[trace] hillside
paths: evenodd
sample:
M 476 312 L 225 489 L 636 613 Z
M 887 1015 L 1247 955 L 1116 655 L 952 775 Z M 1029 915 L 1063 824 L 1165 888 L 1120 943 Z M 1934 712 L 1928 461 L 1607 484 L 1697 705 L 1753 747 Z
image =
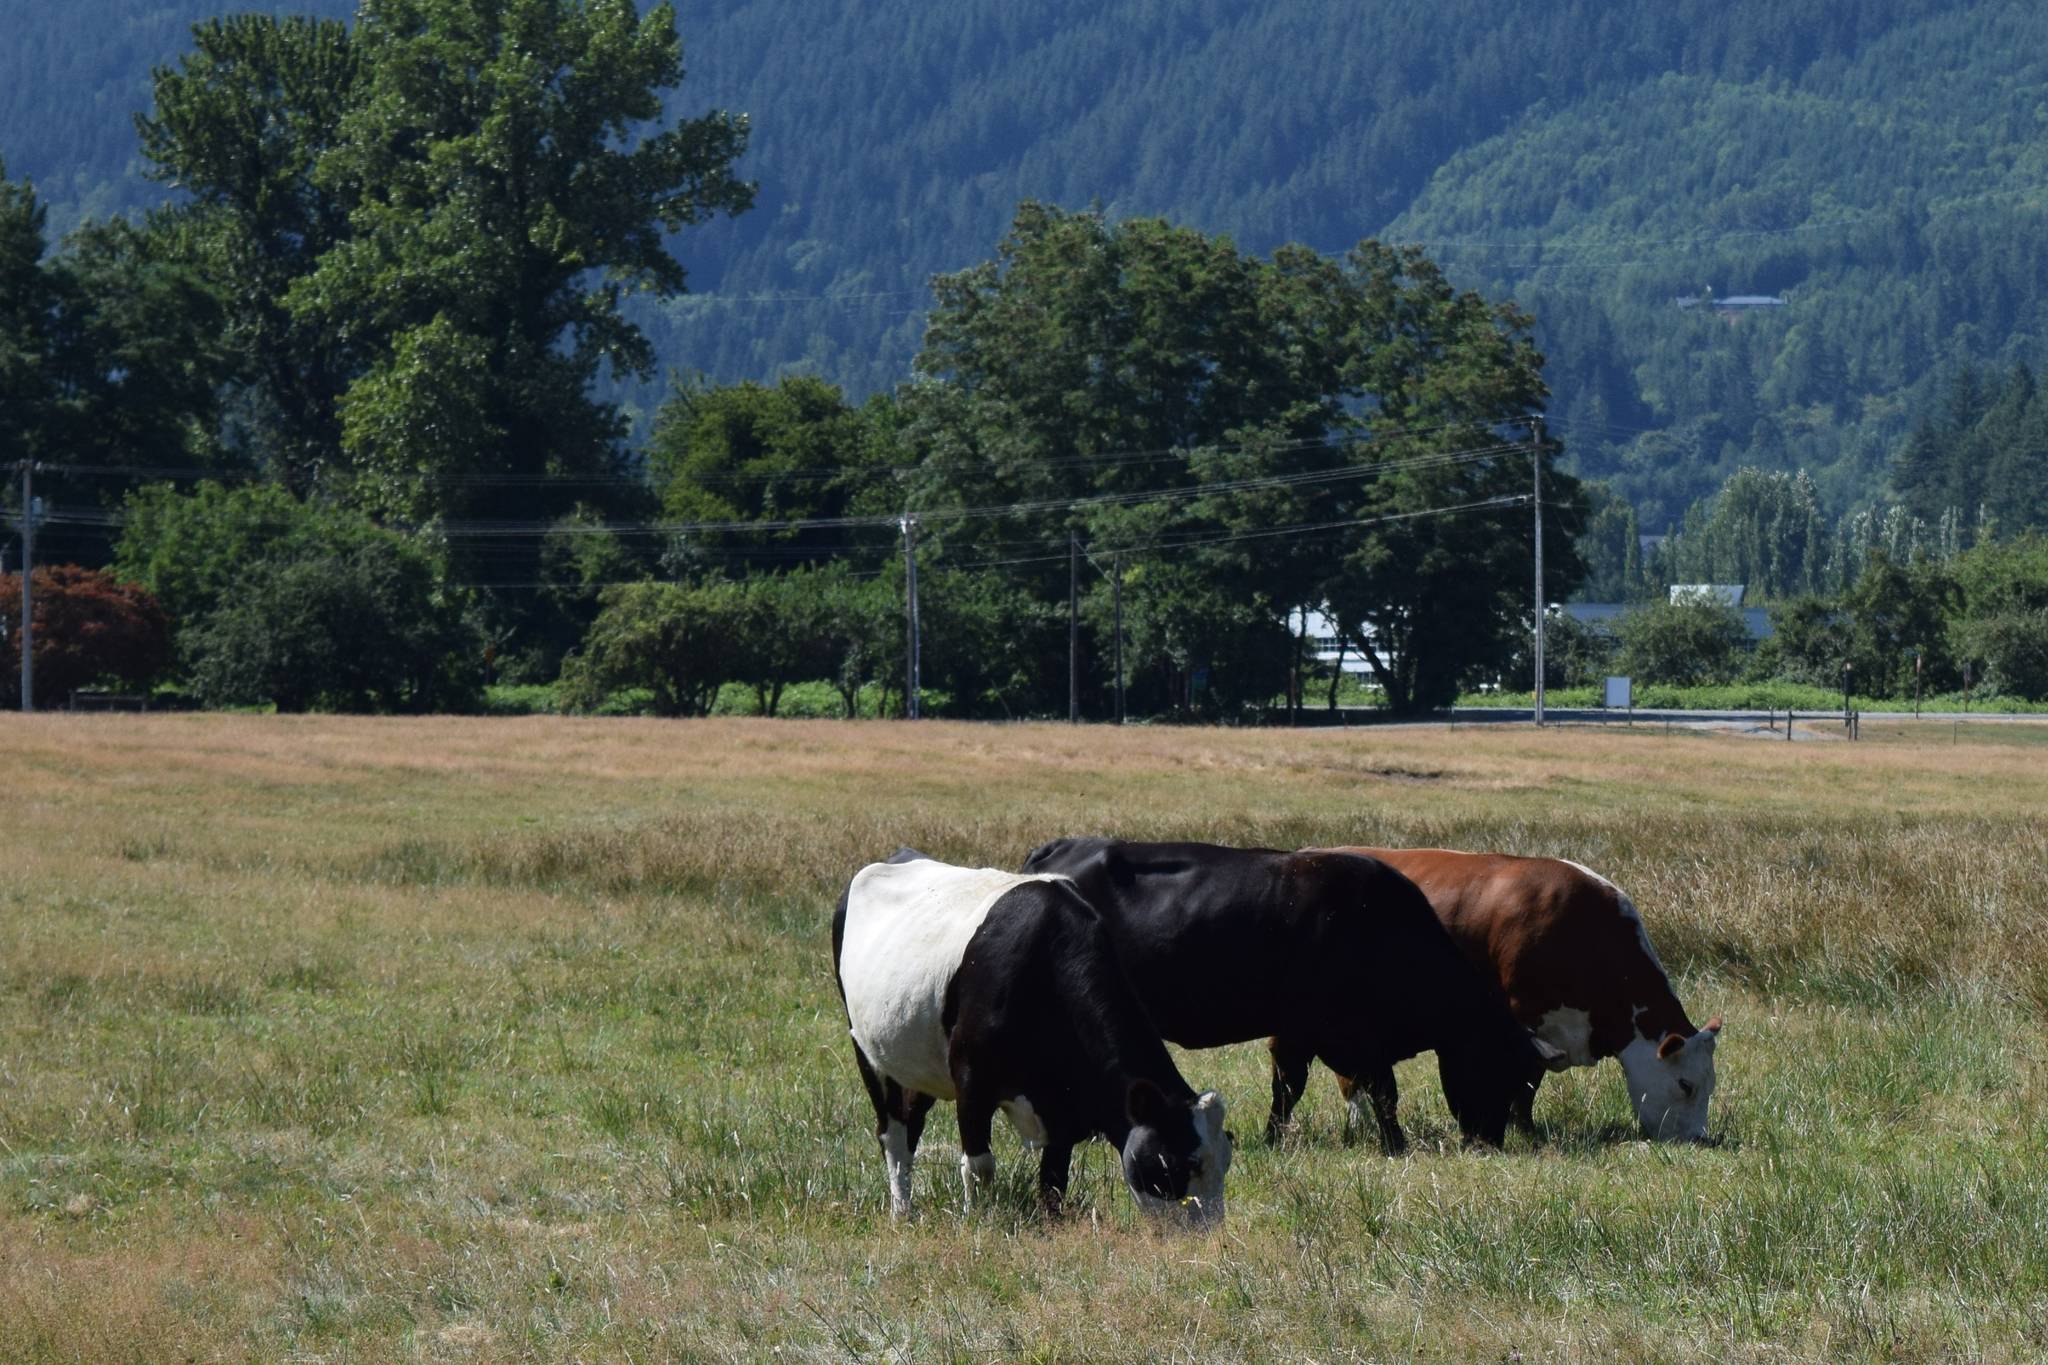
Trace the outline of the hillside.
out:
M 697 292 L 647 320 L 667 366 L 729 380 L 808 367 L 860 394 L 900 381 L 920 340 L 928 276 L 986 257 L 1020 199 L 1169 216 L 1263 250 L 1292 239 L 1334 252 L 1371 233 L 1428 241 L 1463 282 L 1517 295 L 1539 314 L 1559 423 L 1583 471 L 1614 480 L 1659 528 L 1741 462 L 1809 467 L 1832 510 L 1868 501 L 1940 374 L 1965 360 L 2000 364 L 2037 354 L 2048 249 L 2035 231 L 2047 153 L 2048 13 L 2004 0 L 1687 0 L 1634 10 L 1592 0 L 1384 0 L 1360 11 L 1276 0 L 1252 8 L 1130 0 L 1085 4 L 847 7 L 813 0 L 681 5 L 691 75 L 676 112 L 722 106 L 750 113 L 759 206 L 740 220 L 697 229 L 679 244 Z M 116 0 L 85 11 L 15 5 L 0 66 L 0 156 L 55 200 L 58 225 L 149 203 L 154 189 L 138 177 L 130 115 L 146 99 L 146 68 L 176 54 L 185 22 L 215 7 Z M 1671 304 L 1701 290 L 1786 296 L 1787 306 L 1739 316 Z M 291 7 L 343 15 L 336 0 Z

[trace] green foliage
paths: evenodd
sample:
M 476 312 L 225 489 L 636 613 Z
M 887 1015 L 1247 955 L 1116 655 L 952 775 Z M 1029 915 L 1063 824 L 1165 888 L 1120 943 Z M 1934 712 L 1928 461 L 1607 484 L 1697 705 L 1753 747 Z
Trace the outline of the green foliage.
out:
M 193 690 L 209 706 L 273 703 L 282 713 L 312 710 L 417 712 L 466 709 L 476 701 L 481 652 L 456 603 L 441 590 L 431 558 L 402 537 L 381 532 L 341 551 L 304 557 L 260 559 L 235 589 L 190 635 Z
M 1950 568 L 1973 617 L 2048 609 L 2048 534 L 2030 533 L 2013 540 L 1980 544 L 1952 561 Z
M 1643 681 L 1687 687 L 1732 682 L 1742 670 L 1748 639 L 1740 612 L 1718 599 L 1693 596 L 1679 601 L 1653 601 L 1636 607 L 1621 617 L 1615 629 L 1619 645 L 1615 666 L 1617 672 Z
M 30 450 L 31 436 L 40 436 L 51 400 L 51 376 L 56 346 L 52 323 L 59 304 L 60 286 L 44 265 L 47 211 L 31 186 L 6 180 L 4 165 L 0 165 L 0 439 L 10 451 Z
M 934 282 L 939 295 L 901 438 L 920 459 L 910 493 L 946 556 L 977 550 L 1042 566 L 1026 576 L 1042 603 L 1064 596 L 1067 537 L 1080 533 L 1096 558 L 1128 556 L 1127 663 L 1141 707 L 1186 706 L 1203 676 L 1220 706 L 1268 696 L 1286 667 L 1280 618 L 1295 604 L 1327 600 L 1353 634 L 1370 633 L 1385 661 L 1381 679 L 1396 710 L 1429 707 L 1454 694 L 1458 678 L 1511 648 L 1521 611 L 1528 553 L 1521 526 L 1503 536 L 1497 516 L 1527 488 L 1527 464 L 1512 445 L 1546 395 L 1525 316 L 1453 289 L 1423 253 L 1365 241 L 1340 261 L 1288 247 L 1261 261 L 1221 239 L 1153 219 L 1124 223 L 1026 203 L 992 261 Z M 1576 483 L 1553 472 L 1545 501 L 1576 517 Z M 1582 571 L 1568 542 L 1557 547 L 1554 584 L 1567 591 Z M 1067 518 L 1049 517 L 1035 503 L 1088 499 Z M 1090 616 L 1099 631 L 1106 604 L 1096 586 Z
M 930 714 L 993 715 L 1016 719 L 1064 712 L 1066 695 L 1065 613 L 1000 574 L 941 569 L 920 575 L 920 613 L 923 638 L 919 680 L 932 691 L 923 696 L 923 707 Z M 889 659 L 889 671 L 900 682 L 901 615 L 895 621 L 895 658 Z M 889 638 L 877 631 L 876 645 Z
M 154 256 L 145 239 L 119 223 L 77 233 L 66 252 L 46 256 L 47 209 L 31 186 L 8 181 L 0 164 L 0 453 L 41 463 L 39 493 L 49 505 L 98 502 L 121 484 L 66 471 L 72 465 L 183 464 L 205 445 L 215 412 L 221 359 L 211 334 L 219 319 L 215 301 L 190 271 Z M 43 545 L 46 555 L 102 559 L 106 549 L 96 530 L 81 531 L 58 524 Z
M 1993 694 L 2014 696 L 2034 701 L 2048 700 L 2048 610 L 2039 609 L 1963 619 L 1951 627 L 1952 650 L 1960 657 L 1981 664 L 1980 679 L 1985 689 Z
M 261 564 L 318 558 L 339 559 L 386 535 L 361 515 L 320 503 L 303 501 L 276 485 L 255 484 L 232 487 L 204 481 L 186 493 L 166 484 L 151 485 L 131 493 L 124 506 L 124 530 L 115 550 L 114 569 L 123 578 L 143 585 L 160 601 L 183 636 L 236 596 Z
M 2041 393 L 2031 370 L 2024 363 L 2015 365 L 2001 387 L 1994 392 L 1974 369 L 1965 367 L 1950 383 L 1938 413 L 1922 420 L 1900 450 L 1891 468 L 1892 481 L 1905 508 L 1924 521 L 1959 520 L 1976 537 L 2048 528 L 2048 396 Z
M 665 517 L 683 523 L 810 520 L 843 517 L 888 455 L 889 399 L 879 398 L 860 408 L 849 407 L 838 388 L 810 376 L 789 376 L 772 386 L 749 382 L 728 387 L 680 386 L 660 410 L 646 453 L 648 469 Z M 671 562 L 692 567 L 776 567 L 820 560 L 843 549 L 855 532 L 842 528 L 797 529 L 740 535 L 692 532 L 669 553 Z
M 579 653 L 565 660 L 559 693 L 566 707 L 591 710 L 611 694 L 628 687 L 650 690 L 654 714 L 665 716 L 706 715 L 726 675 L 729 660 L 743 643 L 748 613 L 744 589 L 731 583 L 692 587 L 650 582 L 608 588 L 601 596 L 602 607 Z
M 1586 576 L 1577 593 L 1586 602 L 1632 601 L 1654 595 L 1653 586 L 1645 571 L 1641 549 L 1641 532 L 1635 509 L 1601 482 L 1584 484 L 1587 502 L 1585 522 L 1573 539 L 1586 565 Z
M 1548 616 L 1545 623 L 1545 668 L 1546 686 L 1568 687 L 1597 685 L 1616 672 L 1617 639 L 1599 626 L 1581 621 L 1569 615 L 1559 613 Z M 1530 660 L 1525 656 L 1516 668 L 1510 670 L 1510 676 L 1530 677 Z
M 2048 538 L 2031 532 L 2015 541 L 1983 543 L 1953 561 L 1950 567 L 1964 606 L 1960 617 L 1949 622 L 1950 647 L 1957 661 L 1979 665 L 1975 676 L 1993 691 L 2034 699 L 2048 699 Z
M 1851 687 L 1876 696 L 1913 696 L 1917 658 L 1922 689 L 1940 692 L 1960 684 L 1960 671 L 1949 645 L 1949 622 L 1961 613 L 1962 597 L 1946 564 L 1921 558 L 1902 565 L 1880 550 L 1874 554 L 1852 587 L 1837 599 L 1799 598 L 1772 609 L 1774 634 L 1769 653 L 1779 675 L 1790 680 L 1841 687 L 1846 664 Z
M 1804 472 L 1789 474 L 1746 468 L 1737 471 L 1711 498 L 1688 509 L 1680 529 L 1665 542 L 1655 572 L 1667 582 L 1745 584 L 1747 600 L 1770 601 L 1823 590 L 1830 540 L 1814 485 Z
M 1923 560 L 1901 565 L 1882 553 L 1874 558 L 1840 602 L 1848 627 L 1848 655 L 1858 687 L 1878 695 L 1909 695 L 1913 690 L 1916 658 L 1928 690 L 1944 690 L 1960 681 L 1948 647 L 1948 623 L 1961 609 L 1961 597 L 1945 564 Z
M 562 657 L 581 640 L 599 610 L 599 598 L 604 588 L 646 578 L 649 566 L 640 552 L 608 527 L 602 511 L 588 504 L 580 504 L 555 521 L 540 545 L 538 608 L 529 615 L 526 631 L 503 631 L 492 643 L 494 660 L 501 645 L 516 651 L 506 662 L 505 676 L 548 679 L 558 674 Z
M 150 231 L 160 252 L 203 274 L 223 301 L 225 343 L 233 360 L 237 392 L 231 440 L 295 491 L 306 492 L 339 455 L 338 401 L 362 356 L 360 345 L 292 312 L 287 292 L 347 236 L 353 188 L 317 174 L 322 158 L 336 148 L 343 116 L 359 96 L 363 65 L 350 33 L 340 22 L 246 14 L 197 24 L 191 53 L 152 72 L 151 110 L 135 119 L 151 174 L 190 197 L 151 216 Z
M 1938 382 L 1967 363 L 2005 368 L 2041 354 L 2048 247 L 2033 225 L 2048 13 L 2006 0 L 1698 0 L 1630 7 L 1489 0 L 1397 5 L 1372 25 L 1296 2 L 1160 16 L 1134 0 L 934 14 L 899 6 L 856 15 L 817 0 L 692 12 L 692 101 L 771 112 L 748 156 L 772 210 L 691 234 L 696 296 L 670 297 L 631 312 L 665 363 L 729 382 L 811 372 L 857 396 L 893 388 L 919 347 L 926 281 L 994 240 L 1021 200 L 1107 205 L 1113 219 L 1161 215 L 1263 252 L 1290 240 L 1332 251 L 1364 234 L 1426 243 L 1460 285 L 1516 300 L 1537 319 L 1569 462 L 1636 505 L 1644 531 L 1664 531 L 1741 467 L 1807 472 L 1830 519 L 1867 501 L 1918 422 L 1939 409 Z M 14 161 L 59 202 L 58 217 L 149 202 L 122 173 L 135 148 L 120 120 L 144 98 L 143 66 L 174 56 L 181 23 L 209 12 L 194 0 L 109 0 L 91 13 L 43 6 L 19 14 L 0 62 L 0 116 Z M 354 88 L 335 63 L 302 81 L 267 39 L 245 87 L 279 118 L 246 126 L 344 136 L 319 102 Z M 449 36 L 451 66 L 479 73 L 479 85 L 422 80 L 418 100 L 489 102 L 512 67 L 487 46 L 463 48 Z M 1740 315 L 1672 306 L 1704 290 L 1782 294 L 1787 308 Z M 266 201 L 270 213 L 351 204 L 339 178 Z M 408 16 L 437 21 L 435 6 L 377 7 L 368 21 L 405 35 Z M 507 143 L 456 139 L 449 146 L 451 177 Z M 331 403 L 359 354 L 302 386 Z M 250 138 L 246 166 L 283 170 L 282 147 Z M 479 231 L 463 257 L 481 265 L 511 234 Z M 2036 500 L 2016 466 L 2006 529 Z M 353 0 L 304 0 L 305 12 L 345 20 Z M 409 326 L 448 311 L 430 287 Z M 407 175 L 392 182 L 405 195 L 441 188 Z M 456 194 L 450 215 L 488 203 Z M 1905 499 L 1932 526 L 1942 512 Z
M 873 683 L 895 680 L 900 691 L 901 620 L 895 589 L 836 565 L 732 582 L 714 580 L 692 586 L 650 582 L 611 587 L 600 593 L 601 609 L 578 652 L 564 661 L 558 696 L 568 709 L 595 710 L 623 690 L 644 689 L 655 715 L 677 716 L 710 714 L 726 684 L 742 684 L 754 694 L 754 714 L 777 715 L 784 690 L 794 683 L 824 681 L 839 695 L 844 715 L 857 715 L 862 693 Z M 988 632 L 970 638 L 974 612 L 942 587 L 933 603 L 947 639 L 958 639 L 959 660 L 942 648 L 932 655 L 945 679 L 991 665 L 981 646 Z
M 149 593 L 102 571 L 63 564 L 35 567 L 31 578 L 34 645 L 32 660 L 36 704 L 43 706 L 59 705 L 79 689 L 103 680 L 132 689 L 145 687 L 162 675 L 170 659 L 170 628 L 163 609 Z M 0 700 L 20 697 L 20 660 L 21 576 L 0 574 L 0 671 Z
M 716 113 L 651 129 L 682 72 L 672 9 L 658 5 L 643 16 L 627 0 L 370 0 L 353 26 L 248 15 L 199 27 L 193 54 L 155 74 L 155 109 L 140 121 L 145 156 L 193 198 L 151 222 L 162 247 L 208 275 L 228 300 L 229 335 L 239 362 L 235 436 L 274 475 L 299 492 L 316 485 L 372 513 L 407 520 L 551 520 L 594 491 L 612 506 L 627 504 L 617 407 L 590 396 L 600 373 L 651 375 L 652 350 L 620 305 L 626 292 L 672 295 L 685 286 L 668 235 L 716 214 L 743 211 L 753 193 L 730 169 L 746 142 L 746 119 Z M 458 565 L 531 580 L 539 547 L 533 538 L 477 548 L 455 539 Z

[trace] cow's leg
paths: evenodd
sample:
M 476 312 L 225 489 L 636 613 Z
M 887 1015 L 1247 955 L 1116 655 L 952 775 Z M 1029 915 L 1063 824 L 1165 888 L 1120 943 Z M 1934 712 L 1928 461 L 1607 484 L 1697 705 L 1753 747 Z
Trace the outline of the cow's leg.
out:
M 970 1210 L 974 1206 L 977 1190 L 986 1188 L 995 1176 L 995 1160 L 992 1153 L 992 1124 L 998 1105 L 973 1091 L 972 1086 L 963 1086 L 958 1094 L 957 1117 L 962 1149 L 960 1164 L 963 1193 L 963 1207 Z
M 895 1081 L 879 1075 L 856 1043 L 855 1050 L 859 1070 L 876 1113 L 876 1133 L 885 1163 L 892 1217 L 902 1219 L 912 1216 L 911 1173 L 916 1143 L 932 1098 L 907 1094 Z
M 1050 1217 L 1057 1217 L 1061 1214 L 1069 1178 L 1073 1147 L 1071 1143 L 1049 1139 L 1042 1150 L 1039 1173 L 1039 1195 L 1043 1211 Z
M 1510 1103 L 1509 1117 L 1512 1124 L 1523 1133 L 1533 1135 L 1535 1131 L 1533 1116 L 1533 1103 L 1536 1092 L 1541 1082 L 1541 1077 L 1534 1081 Z
M 1314 1049 L 1295 1040 L 1277 1036 L 1268 1041 L 1271 1060 L 1272 1105 L 1266 1132 L 1268 1145 L 1277 1145 L 1285 1134 L 1293 1109 L 1305 1090 L 1308 1072 L 1314 1056 Z
M 1405 1135 L 1398 1121 L 1398 1089 L 1392 1064 L 1376 1062 L 1353 1068 L 1342 1067 L 1327 1057 L 1324 1062 L 1340 1075 L 1340 1087 L 1347 1104 L 1346 1135 L 1348 1141 L 1364 1127 L 1364 1102 L 1369 1102 L 1384 1152 L 1390 1156 L 1403 1154 L 1407 1145 Z

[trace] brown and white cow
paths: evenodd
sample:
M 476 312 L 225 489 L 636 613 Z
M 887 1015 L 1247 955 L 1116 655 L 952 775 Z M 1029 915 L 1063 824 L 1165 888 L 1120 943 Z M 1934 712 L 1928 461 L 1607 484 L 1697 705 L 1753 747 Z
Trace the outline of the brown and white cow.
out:
M 1555 859 L 1428 849 L 1361 848 L 1339 850 L 1374 857 L 1393 867 L 1419 886 L 1467 959 L 1497 978 L 1517 1019 L 1567 1056 L 1569 1065 L 1590 1066 L 1609 1056 L 1619 1059 L 1642 1131 L 1652 1138 L 1698 1140 L 1706 1136 L 1708 1102 L 1716 1084 L 1714 1055 L 1721 1021 L 1718 1015 L 1696 1030 L 1670 984 L 1634 905 L 1613 883 L 1577 863 Z M 1532 1092 L 1515 1117 L 1527 1126 Z

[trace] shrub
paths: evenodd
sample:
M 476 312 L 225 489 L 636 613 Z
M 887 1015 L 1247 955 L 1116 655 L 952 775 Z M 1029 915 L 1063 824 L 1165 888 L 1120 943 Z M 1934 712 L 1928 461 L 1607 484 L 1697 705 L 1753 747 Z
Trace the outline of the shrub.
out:
M 207 481 L 184 493 L 169 485 L 148 486 L 129 495 L 124 507 L 124 530 L 115 552 L 115 571 L 154 593 L 178 627 L 178 651 L 189 658 L 187 635 L 201 628 L 216 610 L 236 599 L 261 564 L 345 554 L 386 534 L 358 513 L 298 499 L 276 485 L 253 485 L 231 488 Z
M 582 651 L 564 661 L 559 695 L 564 705 L 577 710 L 596 710 L 610 694 L 631 688 L 647 688 L 654 713 L 663 716 L 706 715 L 732 668 L 751 614 L 744 589 L 725 583 L 694 587 L 649 582 L 606 589 L 601 598 L 603 606 L 586 637 Z
M 1741 673 L 1748 639 L 1740 612 L 1716 599 L 1650 603 L 1627 612 L 1618 622 L 1618 670 L 1641 681 L 1686 686 L 1732 682 Z
M 2048 699 L 2048 609 L 2023 612 L 2010 612 L 1956 623 L 1951 630 L 1956 649 L 1963 658 L 1983 661 L 1979 684 L 1993 694 L 2011 695 L 2030 700 Z
M 381 532 L 348 551 L 303 558 L 259 561 L 238 591 L 214 612 L 192 636 L 194 690 L 209 706 L 273 702 L 279 711 L 419 711 L 471 709 L 477 702 L 479 646 L 457 605 L 442 594 L 433 562 L 419 547 L 395 534 Z
M 143 688 L 161 676 L 170 659 L 170 628 L 164 610 L 152 594 L 109 573 L 73 565 L 37 567 L 32 576 L 34 699 L 38 705 L 57 705 L 88 684 L 108 680 L 129 688 Z M 21 582 L 19 574 L 0 575 L 0 637 L 6 640 L 0 661 L 0 700 L 19 696 Z

